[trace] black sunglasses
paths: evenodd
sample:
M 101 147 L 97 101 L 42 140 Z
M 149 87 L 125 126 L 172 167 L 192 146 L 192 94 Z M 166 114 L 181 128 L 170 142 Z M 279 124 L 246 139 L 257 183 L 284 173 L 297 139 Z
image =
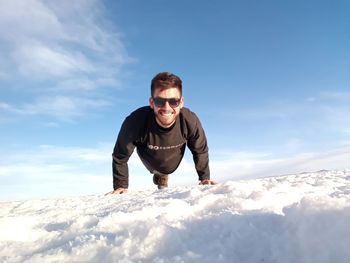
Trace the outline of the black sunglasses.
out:
M 153 100 L 155 105 L 160 108 L 160 107 L 164 107 L 166 104 L 166 102 L 168 102 L 170 107 L 173 108 L 179 107 L 181 100 L 180 98 L 168 98 L 154 97 Z

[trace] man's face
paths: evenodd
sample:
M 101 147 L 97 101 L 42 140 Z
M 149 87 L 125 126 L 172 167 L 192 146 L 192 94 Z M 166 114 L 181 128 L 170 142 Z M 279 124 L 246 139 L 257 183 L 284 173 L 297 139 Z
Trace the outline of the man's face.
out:
M 178 116 L 183 105 L 184 100 L 180 93 L 179 89 L 174 87 L 169 88 L 165 89 L 156 88 L 154 92 L 153 97 L 150 98 L 149 103 L 150 101 L 150 106 L 154 111 L 157 123 L 164 128 L 168 128 L 172 126 L 175 122 L 177 116 Z

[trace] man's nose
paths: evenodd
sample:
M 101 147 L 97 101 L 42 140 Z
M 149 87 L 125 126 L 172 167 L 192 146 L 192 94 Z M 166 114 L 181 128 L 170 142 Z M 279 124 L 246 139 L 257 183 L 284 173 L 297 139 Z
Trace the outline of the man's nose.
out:
M 168 101 L 166 101 L 163 108 L 167 109 L 171 109 L 171 107 Z

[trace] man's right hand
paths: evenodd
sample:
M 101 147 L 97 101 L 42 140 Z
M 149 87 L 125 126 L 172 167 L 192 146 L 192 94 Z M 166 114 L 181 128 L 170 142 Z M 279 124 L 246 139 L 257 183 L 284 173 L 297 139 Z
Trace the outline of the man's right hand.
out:
M 128 192 L 128 189 L 126 188 L 118 188 L 113 191 L 107 193 L 104 195 L 115 194 L 123 194 Z

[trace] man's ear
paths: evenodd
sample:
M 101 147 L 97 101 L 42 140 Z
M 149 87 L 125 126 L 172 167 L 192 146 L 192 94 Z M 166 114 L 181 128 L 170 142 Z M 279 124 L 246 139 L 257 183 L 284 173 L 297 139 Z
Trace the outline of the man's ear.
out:
M 152 109 L 154 109 L 154 102 L 152 97 L 150 97 L 149 100 L 149 104 Z
M 184 107 L 184 97 L 181 97 L 180 105 L 180 109 Z

